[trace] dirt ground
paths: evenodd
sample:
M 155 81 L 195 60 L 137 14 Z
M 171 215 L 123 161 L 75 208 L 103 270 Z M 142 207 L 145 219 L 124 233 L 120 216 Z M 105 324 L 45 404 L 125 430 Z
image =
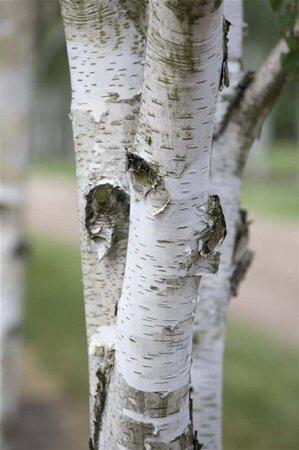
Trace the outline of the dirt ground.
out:
M 87 450 L 88 446 L 88 414 L 87 405 L 70 400 L 63 392 L 57 380 L 50 377 L 48 373 L 44 372 L 38 364 L 31 353 L 26 350 L 23 359 L 23 367 L 20 408 L 17 421 L 16 433 L 12 448 L 11 450 Z
M 256 253 L 255 260 L 241 288 L 239 296 L 232 301 L 229 314 L 229 320 L 258 327 L 292 345 L 298 346 L 298 237 L 296 225 L 275 223 L 254 217 L 254 222 L 251 227 L 251 247 Z M 87 410 L 82 404 L 75 403 L 66 398 L 56 380 L 52 380 L 48 374 L 43 373 L 31 354 L 26 354 L 22 390 L 20 417 L 17 439 L 12 450 L 87 450 L 88 433 Z M 28 199 L 27 218 L 29 230 L 67 240 L 76 244 L 79 242 L 78 233 L 76 191 L 74 182 L 70 180 L 34 176 L 28 182 Z

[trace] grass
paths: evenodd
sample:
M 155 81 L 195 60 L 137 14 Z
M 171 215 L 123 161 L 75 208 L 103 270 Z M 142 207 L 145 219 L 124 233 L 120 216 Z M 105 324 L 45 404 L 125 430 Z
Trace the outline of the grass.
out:
M 59 160 L 58 158 L 51 158 L 39 161 L 34 161 L 31 163 L 30 170 L 33 175 L 57 176 L 69 179 L 75 179 L 75 154 L 72 158 L 68 158 Z
M 295 351 L 276 342 L 255 331 L 231 325 L 228 332 L 225 366 L 224 411 L 224 438 L 226 450 L 295 450 L 299 448 L 298 425 L 298 355 Z M 86 401 L 87 397 L 87 363 L 79 251 L 72 246 L 41 238 L 34 238 L 33 249 L 28 270 L 27 301 L 25 331 L 28 344 L 32 347 L 43 365 L 60 379 L 69 395 L 76 396 Z
M 296 351 L 287 347 L 255 330 L 239 328 L 235 325 L 228 328 L 224 375 L 225 379 L 224 392 L 224 436 L 225 450 L 297 450 L 299 446 L 299 398 L 298 394 L 299 370 L 299 359 Z
M 294 220 L 298 219 L 299 206 L 298 199 L 298 152 L 293 145 L 282 144 L 271 147 L 268 152 L 268 173 L 263 177 L 255 177 L 251 174 L 245 176 L 243 184 L 241 199 L 241 204 L 247 209 L 253 213 L 262 216 L 287 220 Z
M 243 185 L 241 199 L 241 203 L 249 212 L 249 216 L 257 215 L 286 221 L 294 221 L 298 220 L 298 212 L 299 207 L 298 200 L 298 189 L 296 180 L 279 180 L 275 181 L 272 179 L 266 179 L 252 182 L 246 180 Z
M 32 243 L 32 252 L 28 268 L 25 319 L 25 337 L 27 341 L 34 349 L 42 363 L 48 369 L 62 381 L 66 390 L 69 394 L 84 398 L 88 391 L 87 370 L 87 355 L 85 341 L 85 330 L 83 298 L 81 279 L 81 271 L 79 250 L 73 246 L 65 244 L 61 245 L 53 240 L 34 239 Z

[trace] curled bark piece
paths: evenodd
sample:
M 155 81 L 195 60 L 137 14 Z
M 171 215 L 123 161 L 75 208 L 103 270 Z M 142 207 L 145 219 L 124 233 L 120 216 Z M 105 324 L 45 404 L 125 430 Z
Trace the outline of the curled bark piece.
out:
M 203 253 L 207 254 L 213 251 L 219 243 L 223 242 L 225 238 L 227 233 L 226 228 L 226 224 L 224 216 L 219 197 L 217 194 L 209 196 L 207 211 L 208 234 L 203 246 Z
M 192 274 L 196 276 L 208 273 L 216 273 L 218 269 L 220 260 L 220 253 L 214 251 L 218 244 L 224 240 L 226 236 L 226 223 L 218 195 L 210 195 L 207 204 L 206 223 L 206 227 L 200 234 L 198 241 L 198 251 L 192 250 L 188 248 L 185 250 L 187 258 L 187 268 Z

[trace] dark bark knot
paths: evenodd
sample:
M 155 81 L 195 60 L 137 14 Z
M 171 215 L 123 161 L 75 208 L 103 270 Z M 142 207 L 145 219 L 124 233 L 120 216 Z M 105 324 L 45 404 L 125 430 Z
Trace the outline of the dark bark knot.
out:
M 158 174 L 158 170 L 154 165 L 149 163 L 142 158 L 135 154 L 127 151 L 127 170 L 130 175 L 131 180 L 134 191 L 146 200 L 151 209 L 153 216 L 163 212 L 169 203 L 169 195 L 162 177 Z
M 86 197 L 86 215 L 85 224 L 90 238 L 97 246 L 99 260 L 110 251 L 114 244 L 123 239 L 127 239 L 128 231 L 129 201 L 129 196 L 123 189 L 118 186 L 114 186 L 108 183 L 94 187 Z
M 251 222 L 247 220 L 247 211 L 242 209 L 239 212 L 239 221 L 236 228 L 235 246 L 234 249 L 233 260 L 234 270 L 230 280 L 231 288 L 231 292 L 233 296 L 237 295 L 240 282 L 244 279 L 247 271 L 250 266 L 253 259 L 254 253 L 248 248 L 249 244 L 249 227 Z

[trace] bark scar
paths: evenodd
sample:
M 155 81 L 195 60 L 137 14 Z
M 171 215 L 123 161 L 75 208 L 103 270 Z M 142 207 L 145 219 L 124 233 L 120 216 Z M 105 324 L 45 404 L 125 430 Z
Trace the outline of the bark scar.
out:
M 158 174 L 158 170 L 154 165 L 149 163 L 141 157 L 131 152 L 127 151 L 127 170 L 130 174 L 133 188 L 135 192 L 143 197 L 149 205 L 154 216 L 163 212 L 166 208 L 170 200 L 163 178 Z
M 123 239 L 127 239 L 128 231 L 129 201 L 129 196 L 121 187 L 113 185 L 107 182 L 99 185 L 90 190 L 86 197 L 86 216 L 85 223 L 90 239 L 95 243 L 99 261 L 110 251 L 114 244 Z

